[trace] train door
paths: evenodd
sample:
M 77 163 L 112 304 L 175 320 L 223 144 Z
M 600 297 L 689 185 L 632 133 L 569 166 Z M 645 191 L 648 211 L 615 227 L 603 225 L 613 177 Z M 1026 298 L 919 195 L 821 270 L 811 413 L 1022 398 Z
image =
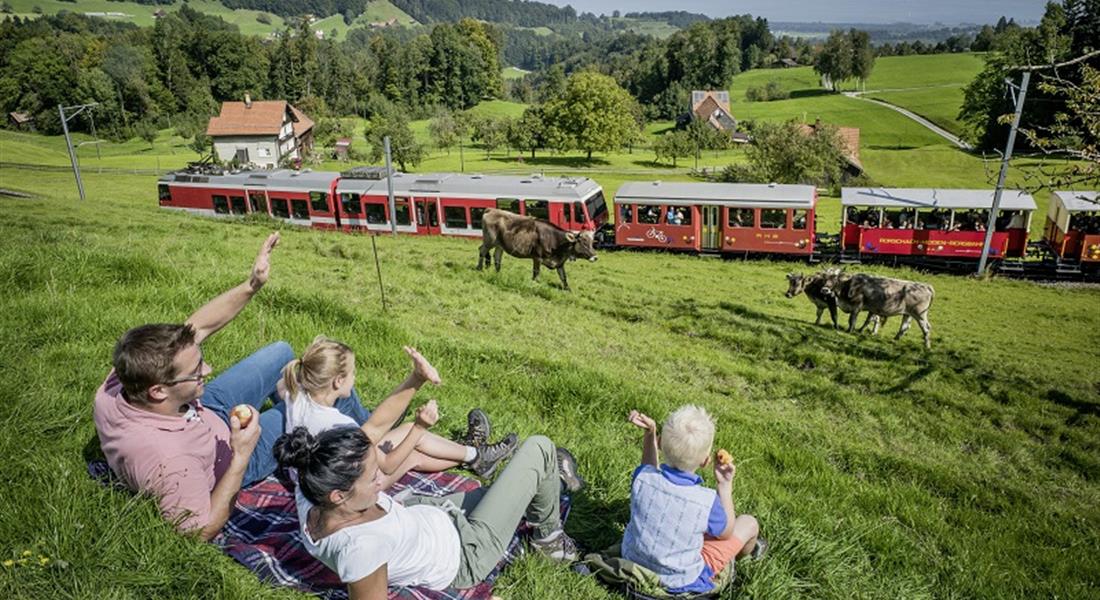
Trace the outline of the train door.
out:
M 701 226 L 700 230 L 701 238 L 701 250 L 720 250 L 721 233 L 720 212 L 720 207 L 716 205 L 700 205 Z
M 440 228 L 438 206 L 438 200 L 433 198 L 421 198 L 415 200 L 416 209 L 417 231 L 418 234 L 429 234 L 436 235 L 440 234 Z
M 261 189 L 249 189 L 247 191 L 251 212 L 265 214 L 270 214 L 267 197 L 265 191 Z

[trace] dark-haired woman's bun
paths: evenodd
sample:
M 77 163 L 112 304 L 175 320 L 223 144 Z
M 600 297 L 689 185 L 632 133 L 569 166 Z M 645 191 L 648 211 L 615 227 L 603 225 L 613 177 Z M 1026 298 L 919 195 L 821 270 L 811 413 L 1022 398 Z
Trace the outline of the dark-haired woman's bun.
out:
M 299 426 L 289 433 L 285 433 L 277 439 L 273 449 L 274 455 L 279 464 L 285 467 L 292 467 L 298 469 L 302 469 L 308 465 L 318 445 L 316 440 L 304 426 Z

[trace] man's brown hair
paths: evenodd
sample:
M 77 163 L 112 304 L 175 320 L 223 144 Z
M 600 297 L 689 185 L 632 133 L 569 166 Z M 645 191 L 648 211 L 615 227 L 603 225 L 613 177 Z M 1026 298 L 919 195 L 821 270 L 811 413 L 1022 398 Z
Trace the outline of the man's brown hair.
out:
M 177 376 L 173 362 L 178 352 L 194 342 L 195 331 L 190 324 L 151 324 L 133 328 L 126 332 L 116 344 L 113 355 L 113 364 L 118 377 L 123 386 L 124 396 L 129 403 L 148 403 L 147 391 L 150 386 L 169 381 Z

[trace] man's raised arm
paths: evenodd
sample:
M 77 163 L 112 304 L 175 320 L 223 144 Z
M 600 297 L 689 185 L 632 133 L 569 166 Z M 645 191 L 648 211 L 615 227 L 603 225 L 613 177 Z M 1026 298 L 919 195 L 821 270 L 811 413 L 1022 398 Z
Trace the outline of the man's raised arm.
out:
M 186 320 L 195 330 L 195 343 L 200 344 L 203 340 L 219 330 L 235 318 L 256 293 L 262 288 L 267 281 L 270 273 L 270 255 L 280 239 L 279 232 L 272 232 L 265 241 L 257 256 L 248 280 L 223 293 L 206 303 Z

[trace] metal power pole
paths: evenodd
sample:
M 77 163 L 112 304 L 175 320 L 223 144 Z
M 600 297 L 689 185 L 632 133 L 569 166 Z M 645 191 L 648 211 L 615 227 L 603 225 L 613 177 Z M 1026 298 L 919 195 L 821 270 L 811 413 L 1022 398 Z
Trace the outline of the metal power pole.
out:
M 98 103 L 85 104 L 66 107 L 59 105 L 58 108 L 70 158 L 81 201 L 85 200 L 85 191 L 83 185 L 75 150 L 72 143 L 70 133 L 66 122 L 78 115 L 86 109 L 98 106 Z M 76 110 L 71 115 L 67 116 L 65 110 Z
M 1000 170 L 993 201 L 986 228 L 981 256 L 976 274 L 980 276 L 984 274 L 986 267 L 996 220 L 1001 200 L 1008 167 L 1012 155 L 1015 139 L 1019 124 L 1031 73 L 1031 70 L 1025 70 L 1017 94 L 1013 93 L 1013 98 L 1015 102 L 1015 111 Z M 1010 88 L 1010 92 L 1015 92 L 1017 88 L 1010 81 L 1006 80 Z
M 392 166 L 390 140 L 389 135 L 383 138 L 387 184 L 388 202 L 392 234 L 396 237 L 397 229 L 395 207 L 395 201 L 393 189 L 392 174 L 393 176 Z

